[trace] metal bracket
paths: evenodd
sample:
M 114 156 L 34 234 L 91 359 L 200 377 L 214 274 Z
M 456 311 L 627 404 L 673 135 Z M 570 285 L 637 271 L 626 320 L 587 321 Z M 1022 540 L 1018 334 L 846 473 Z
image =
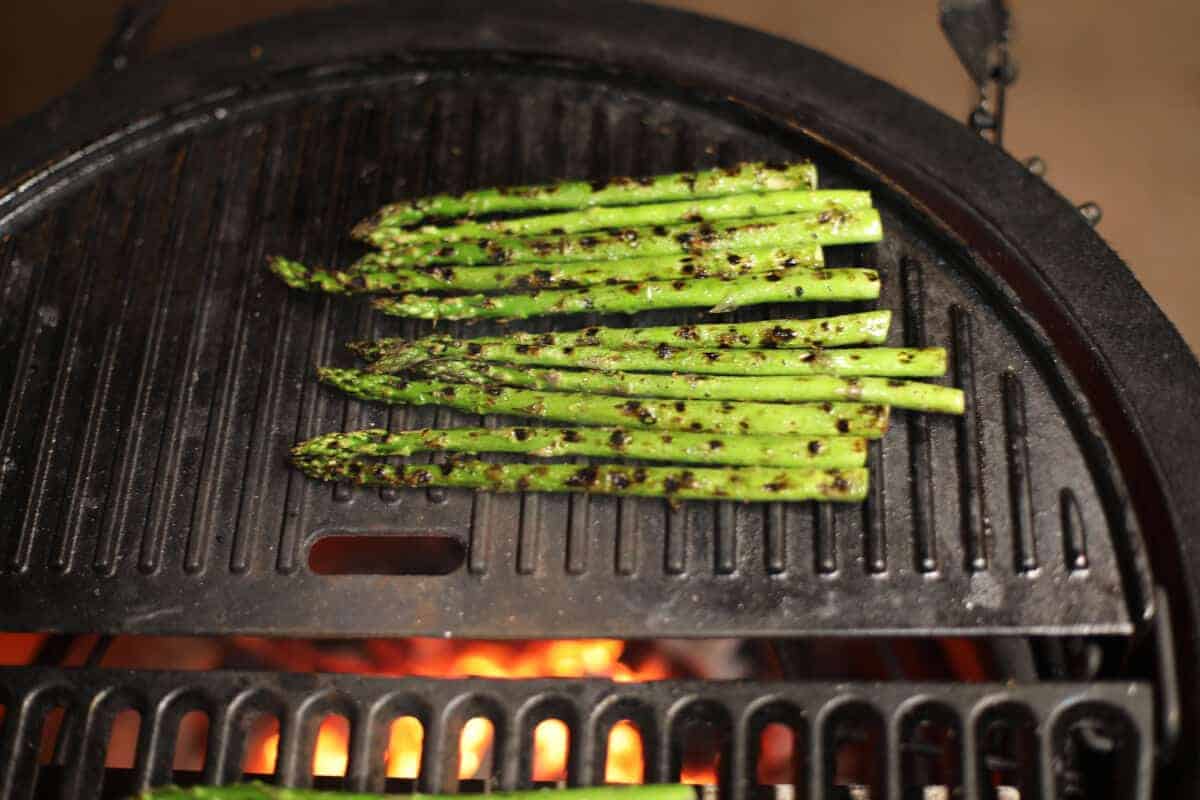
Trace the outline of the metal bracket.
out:
M 101 52 L 94 69 L 95 73 L 116 72 L 124 70 L 130 62 L 141 58 L 144 54 L 149 33 L 165 10 L 169 0 L 144 0 L 140 3 L 126 3 L 118 10 L 113 32 Z
M 1008 50 L 1010 14 L 1003 0 L 941 0 L 939 7 L 939 22 L 948 41 L 978 89 L 978 100 L 967 120 L 969 126 L 997 146 L 1002 146 L 1006 87 L 1015 81 L 1017 73 L 1016 63 Z

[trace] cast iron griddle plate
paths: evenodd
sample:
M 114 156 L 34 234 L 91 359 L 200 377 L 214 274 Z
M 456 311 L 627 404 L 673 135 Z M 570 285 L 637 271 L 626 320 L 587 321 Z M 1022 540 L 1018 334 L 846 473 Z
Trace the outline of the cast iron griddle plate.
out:
M 313 635 L 704 635 L 903 630 L 1127 632 L 1146 609 L 1146 576 L 1134 516 L 1093 407 L 1011 285 L 1031 279 L 1009 251 L 971 249 L 977 224 L 963 205 L 923 211 L 903 189 L 909 164 L 880 156 L 886 128 L 847 132 L 799 101 L 788 116 L 725 97 L 720 86 L 688 86 L 639 69 L 628 43 L 601 42 L 557 6 L 536 32 L 521 22 L 533 10 L 486 11 L 465 3 L 445 19 L 430 8 L 331 18 L 364 29 L 358 55 L 388 51 L 388 59 L 346 61 L 345 29 L 302 22 L 257 31 L 266 59 L 220 62 L 221 47 L 188 56 L 163 74 L 191 75 L 126 109 L 123 128 L 81 99 L 76 108 L 112 137 L 89 148 L 60 146 L 50 164 L 0 197 L 5 238 L 0 254 L 0 464 L 0 627 L 73 631 L 248 632 Z M 314 364 L 350 362 L 339 343 L 364 336 L 426 333 L 430 327 L 376 318 L 361 303 L 289 292 L 263 270 L 264 254 L 283 253 L 322 263 L 344 264 L 358 253 L 346 229 L 388 198 L 516 181 L 653 173 L 754 159 L 816 158 L 826 187 L 870 187 L 885 218 L 886 242 L 876 247 L 829 249 L 832 264 L 874 266 L 884 273 L 882 306 L 898 310 L 891 342 L 948 346 L 971 411 L 964 420 L 896 414 L 893 429 L 872 458 L 873 494 L 864 506 L 693 503 L 674 511 L 658 500 L 346 490 L 308 481 L 286 465 L 287 448 L 297 439 L 341 427 L 470 424 L 471 418 L 431 409 L 393 410 L 348 401 L 313 381 Z M 329 532 L 432 534 L 461 544 L 462 561 L 446 575 L 322 577 L 307 567 L 309 545 Z M 531 42 L 567 28 L 579 36 L 572 60 L 546 58 Z M 789 305 L 745 311 L 738 319 L 833 313 L 856 308 Z M 807 85 L 806 66 L 835 69 L 819 55 L 788 46 L 796 85 Z M 336 33 L 341 37 L 322 61 L 306 46 Z M 642 315 L 636 324 L 702 318 L 692 314 Z M 675 16 L 619 5 L 625 15 Z M 593 321 L 578 316 L 552 324 L 572 328 Z

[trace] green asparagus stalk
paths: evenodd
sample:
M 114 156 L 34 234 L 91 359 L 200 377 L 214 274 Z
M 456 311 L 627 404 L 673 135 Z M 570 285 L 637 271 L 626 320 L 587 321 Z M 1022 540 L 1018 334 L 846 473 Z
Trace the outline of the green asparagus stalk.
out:
M 412 267 L 439 264 L 471 265 L 610 260 L 641 256 L 687 254 L 712 250 L 733 251 L 776 247 L 810 243 L 825 245 L 878 242 L 882 235 L 880 216 L 874 209 L 831 206 L 819 212 L 762 217 L 751 220 L 729 220 L 666 226 L 630 227 L 577 234 L 530 237 L 490 237 L 447 243 L 435 241 L 406 244 L 383 241 L 374 242 L 384 250 L 369 263 L 375 265 L 382 263 L 395 267 Z
M 185 788 L 170 786 L 151 789 L 139 795 L 139 800 L 394 800 L 395 795 L 386 795 L 283 788 L 254 782 L 227 786 L 200 786 Z M 603 786 L 587 788 L 522 790 L 492 792 L 488 795 L 495 800 L 695 800 L 696 793 L 693 787 L 682 784 Z M 461 800 L 461 795 L 412 793 L 404 795 L 406 800 Z
M 857 348 L 797 350 L 712 350 L 677 349 L 665 344 L 654 349 L 624 350 L 590 347 L 531 346 L 498 344 L 479 349 L 479 353 L 466 357 L 475 360 L 513 364 L 610 371 L 659 373 L 668 372 L 698 375 L 751 376 L 758 378 L 769 376 L 835 375 L 845 377 L 869 376 L 891 378 L 937 377 L 946 373 L 947 359 L 945 348 Z M 392 372 L 392 362 L 385 358 L 372 363 L 367 370 L 377 373 Z M 419 363 L 410 357 L 406 367 Z
M 801 190 L 732 195 L 720 197 L 622 207 L 595 207 L 558 213 L 488 221 L 465 220 L 443 226 L 427 226 L 411 230 L 392 227 L 359 226 L 354 234 L 376 246 L 384 247 L 430 241 L 457 241 L 470 237 L 559 235 L 613 228 L 623 228 L 759 217 L 818 211 L 834 206 L 849 208 L 867 208 L 872 205 L 869 192 L 844 190 L 811 191 Z
M 427 219 L 450 218 L 500 213 L 516 213 L 687 200 L 743 193 L 817 188 L 816 168 L 809 162 L 777 165 L 752 162 L 731 168 L 672 174 L 641 179 L 619 178 L 600 183 L 570 181 L 551 184 L 473 190 L 460 195 L 439 195 L 414 199 L 385 206 L 372 218 L 361 225 L 362 233 L 378 227 L 395 227 L 415 224 Z
M 595 285 L 709 277 L 729 278 L 795 267 L 816 267 L 824 263 L 821 246 L 808 244 L 784 248 L 724 253 L 717 251 L 695 255 L 671 255 L 608 261 L 570 262 L 559 264 L 527 264 L 463 267 L 435 265 L 418 269 L 395 268 L 382 264 L 373 268 L 370 263 L 381 260 L 378 255 L 369 255 L 360 260 L 351 272 L 311 269 L 297 262 L 280 257 L 270 259 L 269 268 L 292 288 L 334 294 L 392 294 L 407 291 L 447 290 L 481 292 L 537 290 L 547 288 L 572 288 Z
M 378 298 L 371 303 L 384 314 L 413 318 L 459 320 L 496 318 L 511 319 L 590 312 L 631 314 L 645 310 L 707 306 L 712 313 L 724 313 L 746 306 L 779 302 L 818 302 L 872 300 L 879 296 L 879 278 L 876 271 L 861 269 L 778 271 L 726 280 L 719 278 L 635 283 L 568 290 L 553 290 L 514 295 L 468 295 L 449 297 L 414 295 Z
M 568 422 L 574 424 L 736 434 L 780 434 L 814 436 L 846 435 L 877 439 L 887 430 L 890 410 L 886 406 L 850 403 L 814 403 L 780 404 L 702 400 L 683 401 L 646 398 L 619 399 L 604 396 L 429 381 L 408 381 L 396 376 L 371 374 L 359 370 L 322 368 L 317 371 L 321 381 L 360 399 L 407 405 L 440 405 L 475 414 L 503 414 Z
M 350 343 L 349 348 L 367 360 L 392 359 L 392 367 L 382 371 L 399 372 L 410 364 L 432 357 L 478 356 L 494 347 L 574 347 L 587 346 L 620 349 L 656 348 L 661 345 L 679 348 L 708 348 L 712 349 L 836 347 L 860 344 L 881 344 L 886 340 L 891 318 L 891 310 L 882 309 L 861 313 L 805 320 L 772 320 L 738 323 L 717 323 L 630 328 L 596 326 L 574 331 L 541 333 L 513 332 L 503 336 L 481 337 L 463 340 L 442 336 L 434 336 L 413 340 L 390 338 Z
M 478 461 L 453 461 L 443 465 L 404 465 L 354 459 L 298 460 L 295 464 L 312 478 L 329 481 L 345 481 L 364 486 L 469 488 L 497 492 L 535 491 L 540 492 L 580 492 L 624 496 L 663 497 L 678 500 L 806 501 L 811 500 L 855 502 L 866 498 L 867 469 L 821 470 L 769 467 L 734 467 L 730 468 L 603 465 L 584 466 L 569 464 L 501 464 Z
M 795 376 L 726 376 L 544 369 L 472 362 L 435 360 L 417 366 L 422 376 L 445 381 L 510 386 L 547 391 L 565 391 L 606 395 L 692 399 L 774 402 L 848 401 L 873 403 L 926 412 L 962 414 L 964 406 L 963 392 L 957 388 L 919 382 L 871 377 L 843 377 L 827 375 Z
M 376 429 L 322 435 L 295 446 L 292 456 L 305 460 L 338 459 L 350 456 L 376 457 L 407 456 L 416 453 L 442 451 L 474 454 L 503 452 L 528 454 L 543 457 L 574 456 L 612 457 L 694 464 L 823 468 L 851 468 L 864 466 L 866 455 L 866 439 L 848 437 L 805 437 L 708 434 L 676 431 L 668 433 L 616 428 L 476 428 L 392 432 Z

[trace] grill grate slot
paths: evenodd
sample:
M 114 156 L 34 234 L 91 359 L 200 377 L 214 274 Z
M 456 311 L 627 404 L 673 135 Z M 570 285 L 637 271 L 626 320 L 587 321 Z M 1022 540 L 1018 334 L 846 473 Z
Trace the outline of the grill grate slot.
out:
M 166 782 L 235 782 L 250 765 L 260 778 L 265 758 L 247 763 L 247 745 L 261 746 L 271 730 L 279 734 L 274 781 L 282 785 L 360 790 L 476 791 L 483 786 L 506 789 L 534 786 L 533 738 L 540 724 L 554 719 L 568 730 L 565 781 L 571 786 L 604 782 L 611 741 L 632 735 L 630 722 L 641 736 L 645 780 L 662 782 L 718 774 L 720 796 L 729 800 L 865 796 L 902 798 L 946 796 L 990 800 L 1011 788 L 1024 797 L 1053 796 L 1147 798 L 1151 780 L 1153 693 L 1147 685 L 1118 683 L 1016 685 L 891 683 L 863 684 L 667 681 L 632 685 L 583 680 L 447 680 L 336 675 L 221 672 L 194 673 L 38 668 L 0 668 L 0 688 L 12 699 L 16 723 L 0 744 L 0 800 L 27 797 L 39 774 L 42 786 L 73 780 L 68 797 L 101 797 L 100 788 L 129 793 Z M 126 707 L 142 713 L 131 768 L 103 770 L 114 719 Z M 479 719 L 490 723 L 492 744 L 468 779 L 460 780 L 459 743 L 463 735 L 480 736 Z M 790 760 L 763 750 L 762 733 L 772 724 L 790 728 Z M 69 709 L 44 750 L 55 753 L 51 763 L 38 764 L 43 720 L 56 706 Z M 345 773 L 314 777 L 314 750 L 324 735 L 331 730 L 337 747 L 323 745 L 317 771 Z M 421 743 L 405 765 L 394 761 L 400 740 Z M 773 790 L 762 785 L 764 757 L 774 755 Z M 1105 766 L 1105 787 L 1087 781 L 1099 762 Z M 207 721 L 207 728 L 187 722 L 196 713 Z M 397 722 L 404 718 L 408 733 L 397 737 Z

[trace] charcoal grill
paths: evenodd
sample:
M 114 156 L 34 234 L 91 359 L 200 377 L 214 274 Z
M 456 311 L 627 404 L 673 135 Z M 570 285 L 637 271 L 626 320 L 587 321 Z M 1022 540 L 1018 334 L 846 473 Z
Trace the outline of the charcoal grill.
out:
M 1102 642 L 1120 666 L 1030 686 L 683 684 L 628 689 L 657 730 L 649 778 L 673 779 L 672 719 L 694 697 L 731 728 L 721 787 L 743 798 L 752 710 L 779 701 L 806 726 L 809 796 L 829 797 L 830 720 L 843 703 L 860 703 L 878 723 L 879 793 L 896 798 L 917 790 L 904 776 L 905 715 L 927 701 L 958 728 L 963 797 L 989 797 L 976 730 L 991 707 L 1017 709 L 1037 732 L 1025 796 L 1149 795 L 1152 758 L 1161 755 L 1161 796 L 1193 796 L 1196 698 L 1173 705 L 1176 667 L 1185 686 L 1194 682 L 1197 558 L 1189 535 L 1200 520 L 1194 425 L 1200 369 L 1177 333 L 1076 209 L 1007 155 L 916 100 L 808 49 L 706 19 L 628 3 L 456 2 L 357 5 L 254 26 L 94 80 L 0 134 L 0 397 L 0 630 L 46 632 L 300 636 L 717 637 L 792 638 L 810 635 L 1011 636 Z M 338 343 L 367 336 L 424 334 L 428 326 L 374 318 L 360 304 L 288 292 L 262 269 L 268 253 L 342 264 L 356 254 L 343 232 L 387 198 L 491 184 L 668 171 L 760 158 L 817 160 L 825 186 L 871 188 L 888 238 L 880 246 L 830 249 L 831 261 L 880 269 L 884 305 L 901 311 L 890 344 L 946 345 L 971 410 L 962 420 L 901 415 L 872 460 L 873 494 L 863 507 L 641 501 L 604 498 L 351 490 L 309 483 L 285 465 L 295 439 L 337 428 L 468 423 L 472 418 L 432 409 L 390 410 L 346 401 L 314 383 L 313 364 L 350 362 Z M 260 686 L 285 719 L 279 781 L 300 784 L 312 709 L 342 703 L 355 731 L 348 785 L 381 788 L 373 732 L 384 697 L 423 697 L 434 728 L 419 786 L 453 789 L 440 736 L 466 698 L 486 698 L 507 727 L 496 772 L 501 786 L 523 785 L 520 736 L 529 704 L 562 694 L 578 731 L 594 731 L 615 689 L 587 683 L 438 683 L 276 675 L 135 673 L 25 668 L 0 672 L 0 703 L 9 707 L 0 741 L 0 797 L 25 796 L 33 738 L 51 697 L 77 708 L 61 783 L 70 796 L 91 796 L 111 698 L 146 709 L 134 787 L 163 778 L 173 695 L 200 698 L 215 721 L 207 780 L 236 778 L 236 712 Z M 363 535 L 400 541 L 391 574 L 319 574 L 307 557 L 317 540 Z M 1125 777 L 1107 784 L 1068 779 L 1073 720 L 1101 726 Z M 594 733 L 580 733 L 568 780 L 596 782 Z M 830 313 L 834 308 L 780 306 L 739 312 L 742 319 Z M 700 316 L 642 314 L 647 325 Z M 1182 729 L 1180 757 L 1166 759 Z

